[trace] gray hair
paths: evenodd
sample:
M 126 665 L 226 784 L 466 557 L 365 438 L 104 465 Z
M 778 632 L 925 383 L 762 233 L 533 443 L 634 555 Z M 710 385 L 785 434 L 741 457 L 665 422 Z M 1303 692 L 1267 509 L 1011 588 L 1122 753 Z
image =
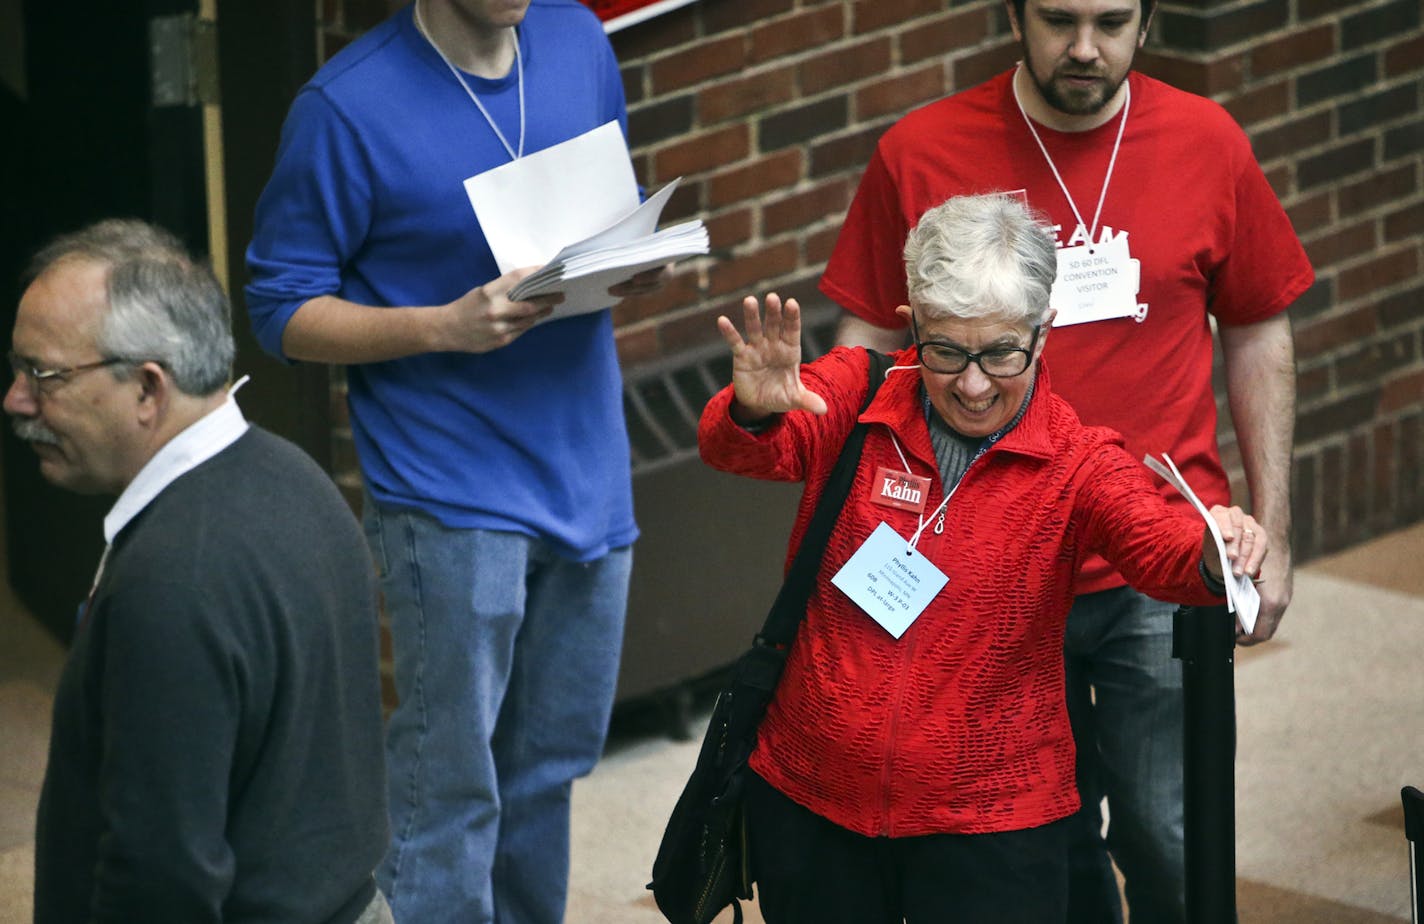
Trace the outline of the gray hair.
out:
M 109 309 L 101 321 L 96 346 L 104 356 L 139 362 L 154 361 L 166 368 L 180 392 L 202 397 L 220 390 L 229 381 L 235 350 L 231 327 L 231 305 L 208 264 L 195 261 L 176 237 L 165 230 L 136 219 L 108 219 L 53 240 L 34 256 L 25 278 L 33 280 L 60 262 L 74 258 L 108 266 L 107 295 Z M 130 373 L 125 367 L 115 367 L 114 374 L 121 379 Z
M 1017 198 L 1002 193 L 957 197 L 925 212 L 908 237 L 904 251 L 910 303 L 927 318 L 989 319 L 1014 324 L 1040 325 L 1049 309 L 1049 296 L 1056 273 L 1056 247 L 1049 227 Z

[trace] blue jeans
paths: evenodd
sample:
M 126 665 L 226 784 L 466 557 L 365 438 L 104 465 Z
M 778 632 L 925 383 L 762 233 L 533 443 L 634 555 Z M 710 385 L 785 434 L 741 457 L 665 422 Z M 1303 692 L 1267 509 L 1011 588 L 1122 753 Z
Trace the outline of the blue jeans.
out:
M 1107 851 L 1121 870 L 1132 924 L 1180 924 L 1186 919 L 1183 832 L 1183 697 L 1181 664 L 1171 656 L 1173 604 L 1158 602 L 1126 586 L 1077 597 L 1066 624 L 1065 660 L 1068 706 L 1078 753 L 1078 784 L 1083 803 L 1070 838 L 1069 924 L 1121 924 L 1121 906 Z M 1100 800 L 1106 794 L 1110 821 L 1105 845 L 1101 833 Z
M 448 528 L 422 513 L 381 508 L 367 495 L 364 522 L 378 566 L 391 629 L 399 704 L 388 722 L 386 745 L 393 841 L 376 877 L 400 924 L 499 922 L 503 924 L 558 924 L 563 918 L 568 885 L 570 801 L 573 780 L 590 772 L 602 753 L 616 683 L 632 551 L 626 547 L 584 564 L 558 557 L 545 542 L 515 533 Z

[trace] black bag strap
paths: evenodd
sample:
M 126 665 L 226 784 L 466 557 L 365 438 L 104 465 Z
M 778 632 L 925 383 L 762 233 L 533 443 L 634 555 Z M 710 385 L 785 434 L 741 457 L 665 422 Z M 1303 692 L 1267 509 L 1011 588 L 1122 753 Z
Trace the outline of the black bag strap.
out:
M 804 616 L 815 578 L 820 568 L 826 544 L 844 506 L 859 463 L 868 425 L 857 422 L 848 436 L 827 482 L 783 584 L 754 643 L 758 646 L 789 647 Z M 893 363 L 888 356 L 873 350 L 867 350 L 869 357 L 869 390 L 857 416 L 868 408 Z

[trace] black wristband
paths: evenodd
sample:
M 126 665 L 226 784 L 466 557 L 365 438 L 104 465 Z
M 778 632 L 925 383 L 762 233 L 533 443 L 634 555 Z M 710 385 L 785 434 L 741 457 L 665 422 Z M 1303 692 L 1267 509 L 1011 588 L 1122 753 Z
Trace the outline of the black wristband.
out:
M 772 414 L 762 419 L 744 424 L 736 424 L 742 429 L 748 433 L 753 435 L 757 435 L 763 432 L 775 424 L 781 415 L 779 414 Z
M 1204 559 L 1199 561 L 1198 570 L 1208 590 L 1218 596 L 1226 596 L 1226 584 L 1221 580 L 1215 577 L 1207 568 Z

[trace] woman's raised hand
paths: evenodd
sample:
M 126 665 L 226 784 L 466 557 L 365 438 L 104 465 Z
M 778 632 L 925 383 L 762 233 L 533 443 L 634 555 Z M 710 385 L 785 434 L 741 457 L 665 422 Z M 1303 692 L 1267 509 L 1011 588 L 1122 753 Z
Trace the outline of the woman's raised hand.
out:
M 788 299 L 784 305 L 778 295 L 770 293 L 766 296 L 764 318 L 757 298 L 748 296 L 743 303 L 744 340 L 727 316 L 717 318 L 718 329 L 732 351 L 733 361 L 733 383 L 736 402 L 742 413 L 734 405 L 733 416 L 740 422 L 746 422 L 793 410 L 804 410 L 818 414 L 826 413 L 826 404 L 820 396 L 804 387 L 799 374 L 801 359 L 801 322 L 799 306 L 795 299 Z

